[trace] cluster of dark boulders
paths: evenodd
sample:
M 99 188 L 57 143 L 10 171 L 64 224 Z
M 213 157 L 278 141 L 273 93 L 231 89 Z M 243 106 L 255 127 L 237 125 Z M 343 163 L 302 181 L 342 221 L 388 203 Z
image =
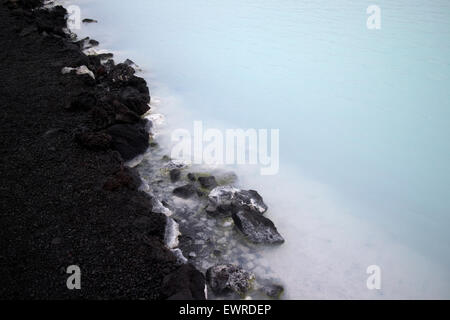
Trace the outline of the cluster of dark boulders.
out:
M 42 0 L 7 0 L 3 2 L 12 10 L 13 15 L 19 16 L 33 24 L 28 27 L 28 31 L 32 30 L 34 31 L 50 33 L 57 36 L 62 37 L 66 36 L 64 29 L 66 26 L 66 17 L 67 12 L 66 9 L 61 6 L 56 6 L 49 10 L 44 10 L 40 9 L 36 10 L 31 10 L 41 6 L 43 2 Z M 25 32 L 20 36 L 25 36 L 32 32 Z
M 61 6 L 55 6 L 48 9 L 41 9 L 42 1 L 25 0 L 5 0 L 5 4 L 11 9 L 14 15 L 22 17 L 28 23 L 18 34 L 24 37 L 36 32 L 66 40 L 65 51 L 79 55 L 70 65 L 62 67 L 66 72 L 83 81 L 88 87 L 87 91 L 74 93 L 73 99 L 66 106 L 67 111 L 80 112 L 88 112 L 97 130 L 90 132 L 75 132 L 75 140 L 82 146 L 94 150 L 104 150 L 111 148 L 118 151 L 125 161 L 129 160 L 146 151 L 149 146 L 148 128 L 150 124 L 140 117 L 149 110 L 150 94 L 145 80 L 135 75 L 135 70 L 130 63 L 120 63 L 116 65 L 111 58 L 113 54 L 86 55 L 80 50 L 98 45 L 98 41 L 87 38 L 73 42 L 71 40 L 72 35 L 67 32 L 66 28 L 67 10 Z M 81 127 L 79 131 L 84 131 Z
M 188 199 L 197 195 L 201 196 L 205 195 L 203 189 L 210 190 L 208 195 L 209 203 L 206 211 L 209 215 L 219 217 L 232 217 L 235 225 L 248 241 L 257 244 L 267 244 L 271 245 L 284 243 L 284 239 L 279 233 L 273 222 L 263 215 L 269 209 L 257 191 L 253 190 L 244 190 L 229 186 L 218 186 L 217 181 L 213 175 L 196 177 L 194 174 L 190 173 L 186 176 L 190 182 L 184 185 L 174 188 L 173 193 L 176 196 L 183 199 Z M 169 174 L 172 182 L 176 182 L 180 179 L 181 171 L 177 168 L 171 170 Z
M 209 214 L 216 216 L 229 217 L 231 216 L 237 229 L 239 229 L 248 241 L 257 244 L 280 244 L 284 243 L 284 239 L 279 233 L 272 221 L 263 215 L 269 209 L 257 191 L 251 190 L 243 190 L 228 186 L 220 186 L 213 189 L 209 194 L 209 205 L 206 209 Z
M 142 119 L 141 116 L 149 110 L 150 95 L 144 79 L 139 78 L 134 75 L 134 69 L 128 65 L 120 64 L 116 66 L 112 66 L 109 72 L 104 68 L 100 61 L 91 61 L 90 66 L 94 70 L 96 86 L 91 91 L 83 92 L 74 97 L 67 110 L 89 112 L 92 120 L 98 129 L 98 132 L 82 133 L 86 136 L 109 136 L 109 143 L 107 147 L 106 144 L 99 145 L 99 150 L 109 147 L 119 152 L 124 160 L 127 161 L 145 152 L 149 146 L 148 120 Z M 95 149 L 95 145 L 88 143 L 83 143 L 84 139 L 78 139 L 77 141 L 91 149 Z
M 195 196 L 203 196 L 207 193 L 218 185 L 216 180 L 214 176 L 210 175 L 202 176 L 197 177 L 194 173 L 188 173 L 187 177 L 190 182 L 184 185 L 177 187 L 173 190 L 173 194 L 179 198 L 188 199 Z M 178 168 L 174 168 L 169 171 L 169 175 L 172 183 L 174 183 L 180 180 L 181 176 L 181 170 Z
M 277 245 L 284 243 L 284 239 L 279 233 L 273 222 L 263 215 L 268 209 L 260 194 L 254 190 L 242 190 L 229 185 L 219 186 L 215 177 L 211 175 L 195 174 L 191 172 L 186 175 L 188 183 L 174 188 L 173 193 L 177 198 L 188 199 L 206 194 L 208 198 L 208 205 L 205 212 L 214 217 L 225 218 L 231 217 L 235 226 L 249 242 L 256 244 Z M 239 266 L 231 264 L 219 264 L 209 268 L 206 273 L 206 279 L 208 286 L 216 296 L 225 296 L 233 298 L 242 298 L 255 288 L 255 275 Z M 278 299 L 284 290 L 282 286 L 267 281 L 256 290 L 266 297 Z M 180 181 L 182 171 L 178 168 L 174 168 L 169 171 L 170 180 L 174 183 Z

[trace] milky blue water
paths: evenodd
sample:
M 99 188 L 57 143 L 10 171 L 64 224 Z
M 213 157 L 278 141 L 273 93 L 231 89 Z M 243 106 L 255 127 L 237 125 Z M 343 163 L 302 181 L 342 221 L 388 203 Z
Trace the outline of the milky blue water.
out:
M 271 205 L 271 215 L 287 236 L 286 247 L 273 254 L 281 263 L 273 267 L 286 276 L 289 298 L 450 297 L 448 274 L 450 270 L 450 25 L 450 1 L 388 0 L 367 1 L 333 0 L 312 1 L 300 0 L 175 0 L 93 1 L 74 1 L 81 6 L 84 17 L 99 19 L 99 24 L 84 26 L 80 34 L 92 35 L 121 57 L 130 57 L 144 69 L 146 77 L 152 84 L 152 94 L 176 106 L 179 118 L 173 121 L 174 126 L 192 127 L 192 120 L 201 120 L 210 127 L 229 128 L 280 128 L 280 175 L 266 178 L 243 173 L 249 185 L 259 190 Z M 386 276 L 384 291 L 369 292 L 365 286 L 365 267 L 371 264 L 381 264 Z M 376 3 L 381 9 L 381 30 L 368 30 L 366 7 Z

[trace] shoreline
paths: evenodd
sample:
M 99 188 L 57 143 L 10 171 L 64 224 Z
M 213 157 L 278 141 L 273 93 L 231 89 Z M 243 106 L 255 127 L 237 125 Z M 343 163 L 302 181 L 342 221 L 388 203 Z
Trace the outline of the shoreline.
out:
M 0 7 L 3 25 L 2 42 L 5 46 L 2 62 L 2 117 L 5 124 L 2 129 L 2 203 L 1 270 L 3 275 L 0 296 L 5 299 L 164 299 L 176 296 L 186 299 L 204 299 L 204 276 L 190 265 L 181 265 L 164 243 L 166 220 L 164 215 L 152 212 L 151 198 L 139 189 L 140 180 L 136 170 L 125 166 L 125 162 L 146 150 L 148 146 L 146 122 L 139 115 L 145 113 L 150 98 L 145 81 L 134 75 L 134 70 L 125 64 L 103 66 L 99 57 L 84 55 L 79 43 L 73 43 L 64 30 L 66 23 L 66 10 L 59 6 L 49 9 L 31 9 L 42 5 L 42 1 L 5 1 Z M 78 264 L 82 273 L 81 290 L 68 290 L 66 267 Z
M 135 76 L 134 64 L 128 60 L 124 63 L 115 64 L 110 54 L 86 55 L 82 52 L 87 45 L 91 48 L 98 46 L 98 42 L 90 38 L 73 40 L 65 31 L 65 9 L 59 6 L 31 11 L 28 4 L 24 5 L 20 2 L 6 1 L 19 26 L 14 29 L 19 34 L 18 43 L 23 39 L 45 46 L 43 39 L 59 49 L 51 52 L 48 47 L 43 50 L 48 56 L 52 69 L 60 69 L 59 75 L 53 73 L 48 77 L 54 77 L 65 86 L 63 95 L 57 98 L 64 106 L 51 116 L 58 118 L 58 112 L 65 113 L 66 121 L 79 120 L 69 133 L 65 128 L 49 128 L 44 134 L 47 139 L 57 138 L 67 143 L 62 136 L 66 135 L 71 138 L 71 145 L 66 147 L 71 152 L 84 151 L 82 162 L 88 157 L 94 158 L 98 168 L 103 166 L 108 175 L 96 178 L 96 191 L 86 187 L 82 192 L 86 193 L 99 191 L 118 202 L 115 206 L 101 198 L 97 200 L 106 210 L 102 211 L 102 223 L 109 223 L 120 229 L 125 225 L 132 225 L 129 231 L 136 240 L 125 240 L 127 246 L 138 248 L 120 252 L 119 256 L 125 255 L 130 261 L 127 267 L 104 261 L 92 272 L 101 278 L 102 269 L 112 269 L 110 276 L 118 278 L 107 285 L 104 279 L 101 286 L 90 283 L 90 292 L 81 291 L 77 298 L 102 298 L 205 299 L 207 295 L 206 282 L 218 296 L 228 296 L 231 290 L 231 298 L 243 298 L 253 287 L 255 275 L 221 258 L 219 264 L 210 264 L 200 272 L 194 266 L 197 252 L 186 238 L 192 231 L 189 225 L 181 225 L 183 235 L 178 232 L 178 223 L 168 213 L 170 207 L 176 214 L 180 211 L 167 198 L 159 199 L 142 191 L 142 175 L 136 167 L 130 168 L 127 164 L 138 156 L 144 157 L 153 147 L 148 137 L 152 128 L 151 121 L 144 118 L 149 109 L 150 95 L 145 79 Z M 216 208 L 207 214 L 215 219 L 218 212 L 222 218 L 229 219 L 227 227 L 236 224 L 247 240 L 279 244 L 284 242 L 271 221 L 262 215 L 267 209 L 257 191 L 232 189 L 227 185 L 217 183 L 214 176 L 201 174 L 193 178 L 191 172 L 180 173 L 183 168 L 175 166 L 165 173 L 173 185 L 164 190 L 166 195 L 186 199 L 195 195 L 200 207 L 212 203 Z M 258 290 L 267 296 L 278 299 L 284 289 L 279 285 L 262 281 Z M 133 222 L 129 217 L 117 215 L 111 221 L 106 222 L 108 211 L 131 209 L 136 217 Z M 44 292 L 30 294 L 35 298 L 61 298 L 71 294 L 60 288 L 49 296 Z M 95 243 L 94 248 L 89 248 L 98 260 L 102 260 L 103 247 L 88 238 L 80 240 L 87 246 Z M 146 283 L 128 282 L 121 280 L 125 273 L 132 278 L 148 277 Z M 271 232 L 270 238 L 261 238 L 261 230 L 248 230 L 248 220 L 251 227 L 265 228 Z M 148 254 L 154 263 L 164 265 L 151 271 L 142 260 L 149 259 Z M 229 208 L 222 203 L 222 196 L 236 198 Z M 57 247 L 66 242 L 64 238 L 57 237 L 49 241 Z M 77 171 L 85 168 L 71 167 L 73 173 L 65 179 L 77 180 Z M 217 280 L 225 273 L 230 281 L 215 287 Z M 3 287 L 0 296 L 8 296 L 12 283 Z M 59 261 L 59 278 L 64 278 L 63 263 Z M 112 160 L 108 161 L 95 159 L 101 154 L 109 156 Z M 110 255 L 116 254 L 115 245 L 108 245 Z M 60 58 L 57 53 L 69 53 L 71 57 Z M 85 260 L 81 245 L 78 259 Z M 15 222 L 12 216 L 10 221 L 2 221 L 4 226 Z M 61 152 L 59 148 L 50 147 L 52 151 Z M 195 250 L 189 253 L 189 260 L 183 256 L 188 254 L 187 250 Z M 109 236 L 118 238 L 111 229 Z M 17 297 L 30 297 L 22 292 Z M 49 86 L 43 91 L 51 91 L 55 89 Z M 112 240 L 121 244 L 125 239 Z M 56 254 L 60 248 L 50 248 Z M 24 274 L 17 274 L 12 277 L 21 278 Z M 44 281 L 52 282 L 54 275 Z M 67 228 L 66 222 L 58 228 Z M 42 5 L 42 1 L 36 1 L 35 5 Z M 118 289 L 107 288 L 112 284 Z M 7 159 L 5 163 L 7 171 L 9 163 Z M 41 196 L 38 202 L 47 200 Z M 255 201 L 260 207 L 253 208 Z M 15 270 L 6 270 L 13 275 Z M 185 179 L 188 183 L 177 183 Z M 99 188 L 98 180 L 104 184 Z M 12 258 L 5 255 L 6 261 Z M 139 272 L 131 271 L 137 267 Z M 223 211 L 229 212 L 223 217 Z

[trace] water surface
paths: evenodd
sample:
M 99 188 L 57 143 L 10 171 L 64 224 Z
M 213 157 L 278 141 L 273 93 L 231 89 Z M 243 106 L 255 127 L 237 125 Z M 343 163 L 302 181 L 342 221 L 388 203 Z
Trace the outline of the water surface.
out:
M 280 128 L 281 167 L 278 176 L 260 177 L 257 170 L 239 168 L 243 185 L 258 189 L 270 205 L 270 215 L 286 238 L 285 246 L 266 254 L 275 270 L 285 277 L 288 298 L 371 298 L 450 297 L 448 273 L 450 264 L 450 185 L 450 87 L 450 1 L 376 0 L 381 9 L 381 30 L 368 30 L 366 9 L 374 1 L 328 0 L 317 1 L 287 0 L 144 0 L 126 1 L 112 0 L 80 1 L 83 16 L 98 19 L 100 24 L 86 25 L 78 33 L 93 36 L 120 58 L 129 57 L 140 65 L 151 85 L 152 94 L 162 100 L 158 111 L 167 114 L 169 128 L 192 128 L 192 120 L 202 120 L 207 127 L 230 128 Z M 367 291 L 365 268 L 372 264 L 380 265 L 383 271 L 383 286 L 381 291 Z

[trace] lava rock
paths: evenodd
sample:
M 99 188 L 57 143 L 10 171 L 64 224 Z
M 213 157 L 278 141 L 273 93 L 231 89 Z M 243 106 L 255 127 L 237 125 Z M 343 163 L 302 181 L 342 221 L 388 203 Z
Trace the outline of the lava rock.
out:
M 88 43 L 91 47 L 94 47 L 99 45 L 99 41 L 98 41 L 94 39 L 90 39 Z
M 180 169 L 174 168 L 176 169 L 172 169 L 169 174 L 170 174 L 170 178 L 172 183 L 173 183 L 179 180 L 181 175 L 181 173 Z
M 128 86 L 121 90 L 120 95 L 121 102 L 125 104 L 129 108 L 137 114 L 142 115 L 147 112 L 151 108 L 148 106 L 149 100 L 149 96 L 144 93 L 142 93 L 135 87 Z
M 205 278 L 203 274 L 190 264 L 184 264 L 175 271 L 168 275 L 164 278 L 161 291 L 164 297 L 169 300 L 205 300 Z
M 209 176 L 205 177 L 199 177 L 198 180 L 201 186 L 206 189 L 212 189 L 216 187 L 218 185 L 216 180 L 214 176 Z
M 101 54 L 97 54 L 96 57 L 101 60 L 106 60 L 111 59 L 115 56 L 114 55 L 113 53 L 99 53 Z
M 135 70 L 126 64 L 121 63 L 116 65 L 112 68 L 112 69 L 109 74 L 109 78 L 111 82 L 116 83 L 120 83 L 129 81 L 134 76 Z
M 84 23 L 97 23 L 98 21 L 93 19 L 87 18 L 86 18 L 81 21 Z
M 149 145 L 149 138 L 148 134 L 145 129 L 145 124 L 140 122 L 136 124 L 116 124 L 106 129 L 106 131 L 112 138 L 111 146 L 121 154 L 122 158 L 126 161 L 130 160 L 143 153 L 148 149 Z
M 178 187 L 173 190 L 173 194 L 178 197 L 185 199 L 187 199 L 193 196 L 198 192 L 193 184 L 188 184 L 183 186 Z
M 62 37 L 66 36 L 63 30 L 66 26 L 66 16 L 67 12 L 65 8 L 61 6 L 56 6 L 47 10 L 43 9 L 35 11 L 35 17 L 36 25 L 39 31 L 42 32 L 52 33 Z
M 258 214 L 262 214 L 267 211 L 267 206 L 264 202 L 262 197 L 255 190 L 243 190 L 229 186 L 220 186 L 215 188 L 208 194 L 209 204 L 207 211 L 211 214 L 216 214 L 226 216 L 231 216 L 232 214 L 241 210 L 245 210 L 254 212 Z
M 96 106 L 90 111 L 90 115 L 97 128 L 105 128 L 115 123 L 116 116 L 114 111 L 111 106 L 102 102 Z
M 76 97 L 74 99 L 71 103 L 68 109 L 69 110 L 76 111 L 80 110 L 87 111 L 91 109 L 96 106 L 97 102 L 97 98 L 92 94 L 87 92 L 83 92 Z
M 208 284 L 212 290 L 216 295 L 221 296 L 226 295 L 232 293 L 236 293 L 241 296 L 245 295 L 250 289 L 252 289 L 255 278 L 254 274 L 243 269 L 241 267 L 230 264 L 223 264 L 214 266 L 208 269 L 206 273 L 206 279 Z
M 113 108 L 115 112 L 115 121 L 119 123 L 127 123 L 131 124 L 139 122 L 141 118 L 135 113 L 128 108 L 128 107 L 116 100 L 115 99 L 112 103 Z
M 279 299 L 279 298 L 284 291 L 284 290 L 283 286 L 275 284 L 269 284 L 264 286 L 259 290 L 262 292 L 262 293 L 273 299 Z
M 278 233 L 277 229 L 271 220 L 267 218 L 260 214 L 247 210 L 242 210 L 232 215 L 233 220 L 236 226 L 244 235 L 250 242 L 258 244 L 280 244 L 284 243 L 283 237 Z

